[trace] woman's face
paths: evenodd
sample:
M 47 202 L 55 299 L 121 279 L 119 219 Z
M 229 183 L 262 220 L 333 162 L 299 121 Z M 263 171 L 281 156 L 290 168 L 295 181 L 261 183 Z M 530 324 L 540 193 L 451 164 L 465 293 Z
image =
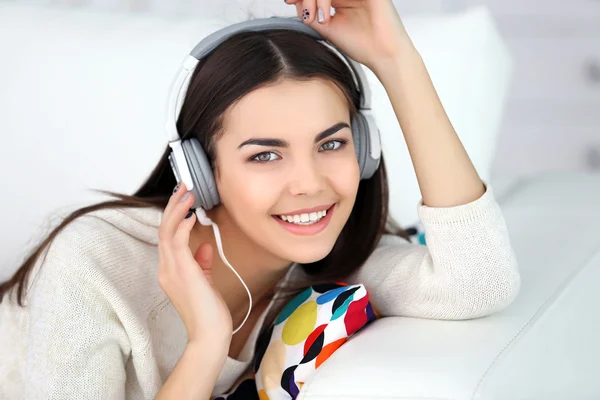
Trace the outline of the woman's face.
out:
M 351 133 L 349 107 L 341 90 L 331 82 L 319 78 L 303 82 L 287 80 L 275 85 L 258 89 L 248 94 L 227 111 L 224 122 L 224 133 L 215 145 L 216 155 L 216 181 L 221 200 L 228 218 L 249 238 L 269 253 L 284 260 L 301 263 L 315 262 L 325 257 L 332 249 L 353 208 L 359 184 L 359 170 Z

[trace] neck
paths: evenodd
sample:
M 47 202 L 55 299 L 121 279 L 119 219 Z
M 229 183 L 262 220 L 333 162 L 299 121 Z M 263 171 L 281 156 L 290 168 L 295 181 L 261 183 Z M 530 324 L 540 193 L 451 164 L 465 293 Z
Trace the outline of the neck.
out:
M 219 205 L 207 213 L 210 219 L 217 224 L 220 232 L 223 252 L 230 265 L 236 270 L 247 286 L 252 296 L 253 308 L 262 302 L 270 299 L 270 293 L 278 282 L 283 278 L 292 262 L 280 259 L 259 246 L 246 235 L 232 222 L 223 206 Z M 232 316 L 234 327 L 246 316 L 248 305 L 248 297 L 245 289 L 235 274 L 225 263 L 219 255 L 216 240 L 212 226 L 204 226 L 197 223 L 191 232 L 189 245 L 193 255 L 202 243 L 210 243 L 214 251 L 213 278 L 214 284 L 226 303 Z

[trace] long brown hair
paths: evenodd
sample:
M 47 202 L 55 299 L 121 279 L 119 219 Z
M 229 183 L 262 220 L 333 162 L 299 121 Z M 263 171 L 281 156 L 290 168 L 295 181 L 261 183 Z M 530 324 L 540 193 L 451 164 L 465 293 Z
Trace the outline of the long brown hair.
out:
M 200 62 L 194 72 L 177 123 L 179 133 L 182 139 L 196 137 L 205 150 L 213 166 L 215 159 L 214 144 L 222 133 L 223 116 L 226 110 L 246 94 L 260 87 L 274 84 L 283 79 L 308 80 L 314 78 L 327 79 L 336 84 L 347 97 L 351 115 L 357 112 L 359 94 L 348 67 L 332 50 L 306 35 L 285 30 L 273 30 L 261 32 L 244 32 L 231 37 Z M 388 220 L 388 187 L 383 159 L 381 165 L 372 178 L 360 182 L 355 205 L 348 220 L 330 254 L 320 261 L 303 265 L 305 272 L 315 282 L 335 281 L 342 279 L 359 268 L 376 247 L 381 235 L 385 233 Z M 97 190 L 116 198 L 73 211 L 37 246 L 26 256 L 25 260 L 10 279 L 0 284 L 0 302 L 8 291 L 16 287 L 18 304 L 23 306 L 24 290 L 28 277 L 36 262 L 64 227 L 77 218 L 90 212 L 108 208 L 165 208 L 176 182 L 168 160 L 169 148 L 167 148 L 146 181 L 133 195 Z M 406 233 L 399 228 L 394 233 L 406 238 Z

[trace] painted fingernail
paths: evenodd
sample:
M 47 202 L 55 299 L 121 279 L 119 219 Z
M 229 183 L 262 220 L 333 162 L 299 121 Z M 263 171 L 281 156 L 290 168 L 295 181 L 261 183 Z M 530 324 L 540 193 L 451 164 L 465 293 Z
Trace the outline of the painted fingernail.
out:
M 309 9 L 304 9 L 303 12 L 303 20 L 307 20 L 309 18 L 310 14 L 308 10 Z
M 180 202 L 181 202 L 185 201 L 190 195 L 192 193 L 188 191 L 188 192 L 184 194 L 180 200 Z
M 174 189 L 173 191 L 173 195 L 174 194 L 178 191 L 181 186 L 181 183 L 177 183 L 177 184 Z
M 324 13 L 322 8 L 319 8 L 318 11 L 318 21 L 319 23 L 323 23 L 324 21 Z
M 186 215 L 185 218 L 186 219 L 190 218 L 194 213 L 191 209 Z

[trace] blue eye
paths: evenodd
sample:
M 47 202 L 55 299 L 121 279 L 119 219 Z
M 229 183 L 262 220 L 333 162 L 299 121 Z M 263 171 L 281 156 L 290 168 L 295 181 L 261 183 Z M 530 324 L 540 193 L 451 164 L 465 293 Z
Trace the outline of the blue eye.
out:
M 248 160 L 252 162 L 263 163 L 269 163 L 276 160 L 280 158 L 278 154 L 274 152 L 263 152 L 251 156 Z M 321 145 L 319 151 L 333 151 L 340 150 L 343 146 L 347 144 L 347 140 L 339 139 L 331 140 Z
M 267 163 L 275 160 L 276 158 L 270 156 L 274 155 L 273 156 L 277 157 L 277 154 L 273 152 L 264 152 L 256 155 L 250 158 L 252 159 L 249 160 L 261 163 Z
M 336 140 L 332 140 L 325 143 L 321 146 L 322 149 L 326 151 L 333 151 L 338 150 L 346 144 L 347 144 L 347 140 L 342 140 L 338 139 Z

